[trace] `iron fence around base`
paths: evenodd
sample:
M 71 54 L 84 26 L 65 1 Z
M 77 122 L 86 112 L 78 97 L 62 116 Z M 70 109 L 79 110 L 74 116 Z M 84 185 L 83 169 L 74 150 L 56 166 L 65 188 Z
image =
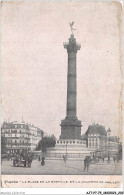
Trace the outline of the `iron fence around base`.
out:
M 84 158 L 87 156 L 85 155 L 90 155 L 90 153 L 67 153 L 69 154 L 63 153 L 64 154 L 56 153 L 48 153 L 47 152 L 46 157 L 57 158 L 63 158 L 63 155 L 67 155 L 67 158 Z

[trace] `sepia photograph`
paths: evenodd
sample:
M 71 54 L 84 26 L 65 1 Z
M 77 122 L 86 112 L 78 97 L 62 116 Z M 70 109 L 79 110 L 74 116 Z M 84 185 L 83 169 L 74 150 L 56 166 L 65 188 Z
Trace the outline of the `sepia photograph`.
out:
M 92 1 L 49 1 L 1 1 L 1 55 L 2 59 L 1 72 L 1 175 L 7 179 L 10 176 L 29 176 L 39 175 L 46 176 L 62 175 L 66 177 L 70 175 L 75 176 L 98 176 L 116 176 L 122 179 L 122 152 L 123 142 L 122 138 L 123 134 L 122 119 L 122 88 L 123 84 L 122 71 L 122 6 L 120 2 L 112 1 L 104 2 Z

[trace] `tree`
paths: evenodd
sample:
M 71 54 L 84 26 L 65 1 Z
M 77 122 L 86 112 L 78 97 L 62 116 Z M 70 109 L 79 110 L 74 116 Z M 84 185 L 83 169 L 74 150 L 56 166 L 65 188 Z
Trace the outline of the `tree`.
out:
M 6 138 L 2 136 L 1 137 L 1 153 L 4 154 L 5 154 L 6 150 Z
M 42 150 L 42 152 L 46 152 L 46 148 L 53 147 L 55 147 L 56 139 L 54 135 L 50 135 L 52 136 L 44 136 L 38 143 L 38 145 L 36 149 L 37 151 Z

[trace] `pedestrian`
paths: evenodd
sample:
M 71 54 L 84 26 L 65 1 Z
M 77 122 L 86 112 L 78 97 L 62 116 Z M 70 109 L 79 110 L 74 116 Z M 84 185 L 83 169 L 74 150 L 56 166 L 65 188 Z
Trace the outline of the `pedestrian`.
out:
M 110 155 L 108 155 L 108 163 L 110 163 Z
M 84 160 L 84 172 L 87 166 L 87 164 L 88 156 L 86 156 Z
M 39 162 L 41 159 L 39 155 L 38 160 Z
M 45 157 L 42 157 L 41 165 L 44 166 L 45 164 Z
M 102 158 L 102 159 L 104 163 L 105 158 L 104 154 Z
M 91 161 L 92 161 L 90 156 L 86 156 L 84 160 L 84 172 L 87 168 L 87 173 L 89 171 L 89 167 L 91 163 Z
M 31 154 L 28 154 L 28 166 L 31 167 L 32 159 L 32 158 Z
M 63 155 L 63 159 L 65 164 L 66 164 L 67 156 L 65 155 Z
M 116 159 L 115 155 L 114 157 L 113 155 L 114 164 L 116 160 Z

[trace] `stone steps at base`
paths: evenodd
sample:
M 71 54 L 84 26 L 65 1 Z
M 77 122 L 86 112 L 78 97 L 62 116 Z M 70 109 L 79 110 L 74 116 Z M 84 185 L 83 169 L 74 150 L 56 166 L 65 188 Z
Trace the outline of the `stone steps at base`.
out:
M 67 161 L 69 160 L 69 161 L 73 160 L 72 161 L 74 160 L 81 161 L 85 158 L 68 158 Z M 51 158 L 47 157 L 44 159 L 49 160 L 63 160 L 63 158 Z

